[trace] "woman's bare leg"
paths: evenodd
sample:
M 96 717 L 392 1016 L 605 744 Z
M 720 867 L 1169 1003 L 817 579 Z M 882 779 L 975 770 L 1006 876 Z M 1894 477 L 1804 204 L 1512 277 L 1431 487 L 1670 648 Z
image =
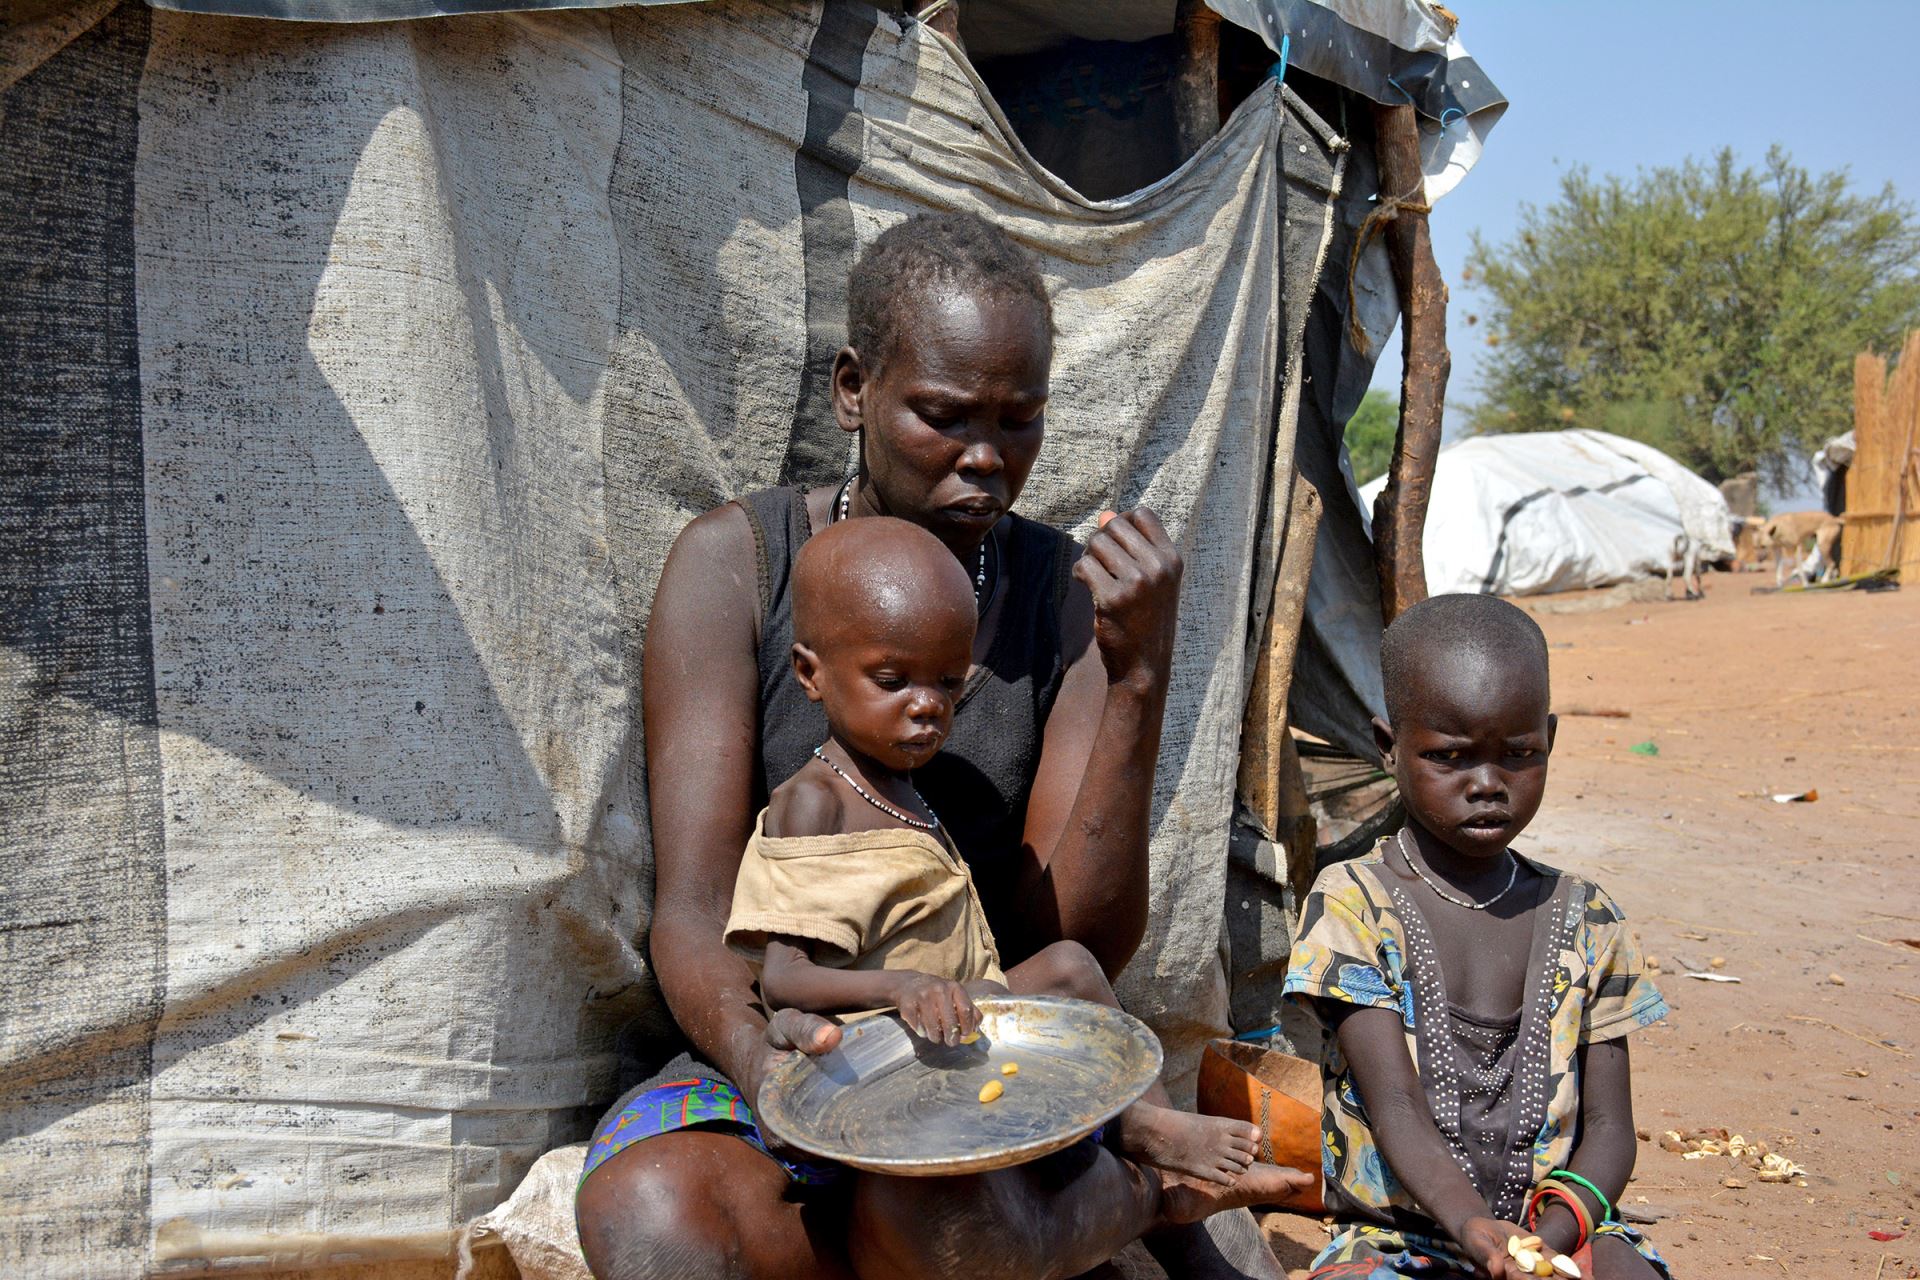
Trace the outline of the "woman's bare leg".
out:
M 599 1280 L 853 1280 L 845 1256 L 846 1196 L 795 1199 L 785 1171 L 773 1160 L 734 1134 L 708 1129 L 690 1129 L 663 1134 L 632 1145 L 597 1168 L 580 1189 L 575 1206 L 583 1254 Z
M 862 1178 L 855 1189 L 849 1233 L 849 1253 L 860 1280 L 934 1280 L 938 1278 L 1052 1280 L 1078 1275 L 1103 1263 L 1159 1222 L 1159 1186 L 1157 1176 L 1088 1143 L 1053 1156 L 993 1173 L 949 1178 Z
M 1277 1280 L 1282 1275 L 1246 1213 L 1218 1213 L 1199 1226 L 1179 1226 L 1173 1218 L 1213 1212 L 1217 1196 L 1233 1196 L 1233 1190 L 1180 1183 L 1163 1192 L 1161 1176 L 1089 1143 L 1018 1168 L 962 1178 L 906 1179 L 858 1175 L 850 1196 L 796 1199 L 783 1169 L 748 1143 L 726 1132 L 696 1129 L 664 1134 L 633 1145 L 598 1168 L 581 1189 L 576 1207 L 584 1255 L 598 1280 L 894 1280 L 1057 1279 L 1090 1271 L 1142 1235 L 1155 1256 L 1180 1263 L 1174 1273 L 1209 1280 Z

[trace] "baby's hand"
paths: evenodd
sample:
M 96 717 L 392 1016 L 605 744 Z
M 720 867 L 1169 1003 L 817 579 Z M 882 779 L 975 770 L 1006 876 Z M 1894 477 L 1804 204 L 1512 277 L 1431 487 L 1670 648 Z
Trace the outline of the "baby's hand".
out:
M 980 1021 L 979 1011 L 960 983 L 923 973 L 907 971 L 899 974 L 895 1003 L 908 1028 L 924 1039 L 949 1045 L 959 1044 L 977 1031 Z

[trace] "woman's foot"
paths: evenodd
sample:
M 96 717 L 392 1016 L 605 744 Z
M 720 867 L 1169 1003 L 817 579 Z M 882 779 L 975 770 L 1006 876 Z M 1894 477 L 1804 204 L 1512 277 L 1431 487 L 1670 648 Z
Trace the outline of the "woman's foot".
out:
M 1310 1173 L 1288 1167 L 1255 1162 L 1228 1187 L 1175 1174 L 1162 1174 L 1161 1215 L 1166 1224 L 1185 1224 L 1197 1222 L 1222 1211 L 1278 1203 L 1313 1186 L 1314 1176 Z
M 1232 1185 L 1255 1160 L 1261 1137 L 1259 1128 L 1251 1123 L 1178 1111 L 1142 1101 L 1127 1110 L 1120 1119 L 1119 1147 L 1129 1157 L 1162 1170 L 1223 1185 Z

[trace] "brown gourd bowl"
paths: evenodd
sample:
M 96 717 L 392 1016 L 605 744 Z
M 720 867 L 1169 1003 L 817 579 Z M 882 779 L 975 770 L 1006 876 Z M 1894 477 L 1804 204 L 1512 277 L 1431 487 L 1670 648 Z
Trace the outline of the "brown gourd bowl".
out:
M 1258 1159 L 1312 1173 L 1314 1180 L 1309 1189 L 1276 1203 L 1282 1208 L 1315 1213 L 1323 1211 L 1321 1176 L 1321 1071 L 1316 1064 L 1248 1042 L 1214 1038 L 1204 1050 L 1198 1077 L 1198 1110 L 1204 1114 L 1252 1122 L 1262 1130 L 1263 1140 Z

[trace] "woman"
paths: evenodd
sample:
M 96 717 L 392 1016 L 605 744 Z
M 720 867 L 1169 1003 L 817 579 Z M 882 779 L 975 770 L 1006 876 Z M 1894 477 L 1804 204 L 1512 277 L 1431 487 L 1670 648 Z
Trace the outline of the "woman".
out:
M 1088 1144 L 1054 1159 L 982 1176 L 945 1179 L 853 1178 L 768 1146 L 750 1120 L 763 1075 L 787 1051 L 827 1052 L 840 1036 L 825 1020 L 788 1009 L 763 1016 L 746 965 L 721 944 L 732 888 L 755 812 L 824 737 L 825 722 L 788 675 L 792 630 L 786 583 L 793 556 L 809 534 L 837 520 L 889 514 L 928 528 L 972 577 L 981 614 L 971 673 L 943 754 L 915 779 L 966 855 L 1008 964 L 1063 937 L 1085 944 L 1111 977 L 1125 965 L 1146 929 L 1149 807 L 1169 671 L 1182 563 L 1150 510 L 1112 516 L 1082 550 L 1063 534 L 1010 513 L 1042 444 L 1053 336 L 1051 305 L 1033 262 L 998 230 L 974 216 L 914 217 L 884 233 L 863 256 L 849 284 L 849 340 L 832 367 L 836 421 L 861 439 L 858 473 L 838 485 L 757 493 L 696 518 L 678 538 L 665 567 L 647 633 L 643 692 L 657 889 L 649 948 L 668 1005 L 705 1062 L 682 1059 L 623 1101 L 597 1134 L 577 1203 L 584 1251 L 601 1280 L 662 1276 L 1078 1275 L 1145 1233 L 1189 1274 L 1280 1274 L 1244 1212 L 1212 1219 L 1245 1257 L 1228 1260 L 1205 1234 L 1180 1226 L 1196 1209 L 1152 1174 Z M 807 1188 L 838 1179 L 840 1193 Z

